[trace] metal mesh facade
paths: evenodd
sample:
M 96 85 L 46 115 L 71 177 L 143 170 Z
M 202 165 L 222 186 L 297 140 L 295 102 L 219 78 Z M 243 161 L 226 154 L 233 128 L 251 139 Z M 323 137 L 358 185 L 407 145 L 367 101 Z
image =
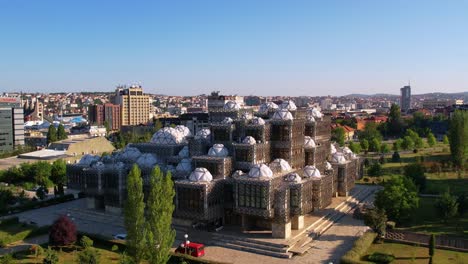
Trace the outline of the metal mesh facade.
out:
M 194 169 L 195 168 L 206 168 L 212 175 L 214 179 L 223 179 L 231 174 L 232 168 L 232 162 L 231 157 L 221 157 L 201 156 L 197 156 L 192 159 Z
M 243 144 L 233 143 L 233 149 L 234 169 L 239 170 L 248 171 L 254 164 L 269 163 L 270 161 L 270 144 L 256 144 L 252 145 L 248 144 Z
M 314 209 L 315 210 L 319 210 L 324 208 L 331 204 L 333 195 L 332 190 L 333 180 L 333 176 L 331 175 L 323 175 L 321 179 L 316 179 L 312 180 L 313 184 L 313 196 L 312 201 Z

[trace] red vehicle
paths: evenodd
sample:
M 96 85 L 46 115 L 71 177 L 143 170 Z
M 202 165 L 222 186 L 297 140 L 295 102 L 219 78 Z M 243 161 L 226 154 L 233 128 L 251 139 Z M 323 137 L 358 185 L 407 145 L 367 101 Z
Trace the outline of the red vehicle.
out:
M 187 242 L 189 243 L 183 243 L 174 251 L 177 253 L 190 255 L 194 257 L 201 257 L 205 255 L 204 246 L 204 244 L 202 244 L 191 242 Z

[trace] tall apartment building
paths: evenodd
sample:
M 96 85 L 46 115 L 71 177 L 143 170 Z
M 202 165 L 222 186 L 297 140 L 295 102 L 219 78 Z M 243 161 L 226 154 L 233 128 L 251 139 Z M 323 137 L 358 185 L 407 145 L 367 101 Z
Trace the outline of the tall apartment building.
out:
M 117 87 L 116 92 L 114 99 L 116 104 L 120 105 L 121 109 L 121 125 L 123 126 L 144 124 L 148 123 L 149 119 L 150 109 L 150 99 L 149 95 L 143 94 L 143 89 L 139 86 L 133 85 L 129 87 Z
M 115 131 L 120 130 L 121 126 L 122 119 L 121 114 L 121 106 L 113 104 L 107 103 L 103 105 L 93 105 L 89 107 L 88 112 L 88 118 L 91 124 L 99 125 L 103 125 L 107 122 L 111 130 Z
M 401 111 L 405 112 L 409 110 L 411 107 L 411 89 L 410 85 L 407 85 L 400 89 L 401 93 L 400 104 Z
M 11 151 L 17 146 L 24 145 L 24 115 L 23 108 L 21 104 L 20 98 L 10 97 L 0 97 L 0 152 Z

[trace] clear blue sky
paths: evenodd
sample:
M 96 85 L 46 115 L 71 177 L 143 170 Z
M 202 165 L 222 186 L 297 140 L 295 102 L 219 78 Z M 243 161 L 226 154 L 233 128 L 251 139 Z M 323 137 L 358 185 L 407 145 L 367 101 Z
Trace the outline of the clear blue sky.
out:
M 62 0 L 58 1 L 38 0 L 0 0 L 0 91 L 112 91 L 117 84 L 141 83 L 147 92 L 177 95 L 193 95 L 218 90 L 228 94 L 289 95 L 342 95 L 352 93 L 399 93 L 399 88 L 411 80 L 414 93 L 468 91 L 468 1 L 409 1 L 360 1 L 356 0 L 330 1 L 258 1 L 190 0 L 144 1 Z

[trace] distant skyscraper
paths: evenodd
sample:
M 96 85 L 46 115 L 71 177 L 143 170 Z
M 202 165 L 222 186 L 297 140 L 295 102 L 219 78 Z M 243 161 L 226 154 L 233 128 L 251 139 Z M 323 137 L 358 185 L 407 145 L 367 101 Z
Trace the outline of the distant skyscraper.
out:
M 411 107 L 411 89 L 410 85 L 407 85 L 400 89 L 401 91 L 400 106 L 401 110 L 405 112 L 409 110 Z
M 15 146 L 24 145 L 24 121 L 23 108 L 21 104 L 20 98 L 12 97 L 0 97 L 0 152 L 9 151 L 13 150 Z
M 144 95 L 141 86 L 132 85 L 129 88 L 125 87 L 117 87 L 115 97 L 115 104 L 120 105 L 121 109 L 121 125 L 123 126 L 144 124 L 148 123 L 149 119 L 150 109 L 150 100 L 149 95 Z

